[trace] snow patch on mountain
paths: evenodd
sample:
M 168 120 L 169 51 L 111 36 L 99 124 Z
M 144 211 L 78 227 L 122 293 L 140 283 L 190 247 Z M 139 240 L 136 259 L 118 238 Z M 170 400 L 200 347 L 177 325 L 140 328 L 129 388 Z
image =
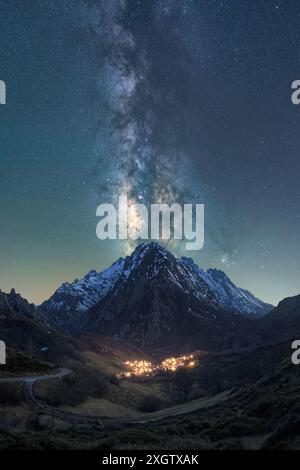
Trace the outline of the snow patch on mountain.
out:
M 113 287 L 123 270 L 125 260 L 121 258 L 111 266 L 101 272 L 97 272 L 92 270 L 85 275 L 84 278 L 75 280 L 71 283 L 66 282 L 61 285 L 50 298 L 41 304 L 39 308 L 43 311 L 48 313 L 51 318 L 59 324 L 67 322 L 77 317 L 91 308 L 101 300 Z
M 260 300 L 247 290 L 236 286 L 223 271 L 215 269 L 209 269 L 205 271 L 195 264 L 193 260 L 189 258 L 184 257 L 180 259 L 182 263 L 189 267 L 194 274 L 200 276 L 206 283 L 214 293 L 219 304 L 226 309 L 244 314 L 244 315 L 256 317 L 265 315 L 273 309 L 273 306 Z
M 102 272 L 90 271 L 81 280 L 77 279 L 71 283 L 66 282 L 47 300 L 39 308 L 44 312 L 58 325 L 63 325 L 77 319 L 95 306 L 109 295 L 115 297 L 119 291 L 123 291 L 124 286 L 130 285 L 129 290 L 133 289 L 134 285 L 144 279 L 147 284 L 157 278 L 164 279 L 183 291 L 189 298 L 193 297 L 199 300 L 204 304 L 214 308 L 221 308 L 252 317 L 263 316 L 271 310 L 272 306 L 261 301 L 248 291 L 237 287 L 224 272 L 214 269 L 209 269 L 205 271 L 195 264 L 193 260 L 185 257 L 179 258 L 174 257 L 167 249 L 155 242 L 139 244 L 133 253 L 125 259 L 121 258 Z

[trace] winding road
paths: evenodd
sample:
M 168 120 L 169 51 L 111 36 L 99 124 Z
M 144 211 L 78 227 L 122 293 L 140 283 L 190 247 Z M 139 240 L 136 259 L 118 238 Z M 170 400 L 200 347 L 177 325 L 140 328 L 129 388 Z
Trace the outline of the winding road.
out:
M 39 376 L 32 376 L 16 377 L 0 378 L 0 383 L 4 383 L 21 382 L 29 383 L 32 382 L 32 383 L 40 381 L 49 380 L 55 378 L 62 378 L 72 372 L 71 370 L 65 368 L 61 369 L 56 373 L 52 374 L 47 374 Z
M 24 383 L 26 396 L 28 402 L 31 407 L 40 412 L 70 423 L 90 423 L 102 427 L 117 423 L 132 424 L 140 424 L 164 419 L 170 417 L 184 415 L 195 412 L 201 409 L 205 409 L 226 401 L 233 396 L 232 390 L 228 390 L 207 398 L 203 398 L 191 401 L 155 412 L 144 414 L 134 418 L 115 418 L 101 417 L 72 413 L 52 407 L 38 400 L 34 394 L 34 385 L 38 382 L 54 379 L 56 378 L 61 379 L 73 372 L 68 369 L 62 368 L 57 373 L 38 376 L 30 376 L 18 377 L 0 378 L 0 383 Z

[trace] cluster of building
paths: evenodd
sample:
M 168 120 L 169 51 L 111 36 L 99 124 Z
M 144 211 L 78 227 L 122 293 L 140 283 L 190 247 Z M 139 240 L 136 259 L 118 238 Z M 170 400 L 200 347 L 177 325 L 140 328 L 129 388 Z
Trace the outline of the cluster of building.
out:
M 124 365 L 125 365 L 126 371 L 118 375 L 121 379 L 123 377 L 125 378 L 156 375 L 156 374 L 169 371 L 174 372 L 179 368 L 192 368 L 196 366 L 197 362 L 196 357 L 192 354 L 176 357 L 172 357 L 164 359 L 161 363 L 153 364 L 151 361 L 141 360 L 126 361 Z
M 155 369 L 155 366 L 149 361 L 139 360 L 136 360 L 132 361 L 126 361 L 125 364 L 127 370 L 123 373 L 125 377 L 140 376 L 147 376 L 152 375 Z
M 162 361 L 161 366 L 163 370 L 175 371 L 180 367 L 187 367 L 194 368 L 196 364 L 196 360 L 193 354 L 189 354 L 191 355 L 186 355 L 178 357 L 174 357 L 168 358 Z

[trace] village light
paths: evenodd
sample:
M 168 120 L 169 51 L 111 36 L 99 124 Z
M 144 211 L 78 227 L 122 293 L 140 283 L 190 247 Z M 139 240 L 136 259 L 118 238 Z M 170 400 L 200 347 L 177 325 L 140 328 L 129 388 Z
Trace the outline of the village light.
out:
M 142 360 L 127 361 L 123 364 L 129 369 L 124 373 L 119 374 L 119 377 L 128 377 L 149 376 L 153 375 L 162 371 L 168 371 L 175 372 L 179 368 L 192 368 L 196 366 L 195 356 L 192 354 L 187 355 L 176 357 L 172 357 L 164 359 L 161 363 L 155 365 L 151 363 L 153 362 Z

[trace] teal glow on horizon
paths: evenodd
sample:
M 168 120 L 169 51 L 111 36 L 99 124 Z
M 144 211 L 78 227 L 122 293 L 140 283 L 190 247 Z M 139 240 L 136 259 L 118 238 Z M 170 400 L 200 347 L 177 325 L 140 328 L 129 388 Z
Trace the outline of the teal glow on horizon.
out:
M 300 276 L 299 244 L 300 240 L 299 191 L 300 164 L 299 109 L 291 103 L 290 82 L 299 78 L 298 53 L 300 3 L 276 0 L 243 2 L 215 0 L 137 2 L 100 2 L 64 1 L 19 3 L 0 0 L 1 13 L 0 22 L 0 77 L 6 84 L 6 106 L 0 106 L 0 207 L 1 219 L 0 242 L 0 289 L 7 292 L 13 287 L 31 302 L 39 303 L 49 297 L 61 283 L 80 277 L 93 268 L 99 271 L 110 265 L 126 251 L 123 241 L 99 241 L 96 236 L 96 209 L 99 204 L 114 201 L 124 190 L 130 199 L 148 204 L 156 201 L 205 204 L 205 241 L 203 250 L 193 253 L 180 246 L 175 248 L 175 254 L 190 256 L 204 269 L 213 267 L 224 270 L 236 284 L 249 290 L 263 300 L 275 304 L 284 297 L 300 294 Z

